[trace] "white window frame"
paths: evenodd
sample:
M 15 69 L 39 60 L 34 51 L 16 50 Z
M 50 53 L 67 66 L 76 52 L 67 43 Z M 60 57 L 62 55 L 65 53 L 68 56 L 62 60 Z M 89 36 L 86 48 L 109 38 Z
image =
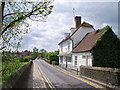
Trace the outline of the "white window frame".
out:
M 63 46 L 59 47 L 61 48 L 61 52 L 63 52 Z
M 86 55 L 84 55 L 83 54 L 82 59 L 86 59 Z
M 70 42 L 68 42 L 68 51 L 70 51 Z
M 67 61 L 71 63 L 71 57 L 67 57 Z
M 75 65 L 77 66 L 78 62 L 78 56 L 74 56 L 75 59 L 74 64 Z

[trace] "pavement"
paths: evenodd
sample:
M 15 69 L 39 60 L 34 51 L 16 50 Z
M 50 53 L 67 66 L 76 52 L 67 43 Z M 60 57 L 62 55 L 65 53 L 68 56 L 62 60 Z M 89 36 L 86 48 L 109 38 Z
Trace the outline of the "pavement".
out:
M 33 72 L 33 88 L 47 88 L 41 73 L 38 67 L 37 62 L 36 64 L 33 60 L 33 69 L 34 67 Z

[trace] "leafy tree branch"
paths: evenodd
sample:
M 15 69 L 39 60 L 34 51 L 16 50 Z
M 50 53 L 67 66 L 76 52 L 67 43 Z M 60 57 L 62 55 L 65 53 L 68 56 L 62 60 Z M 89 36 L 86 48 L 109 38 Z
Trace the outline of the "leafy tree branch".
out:
M 27 21 L 29 19 L 36 21 L 43 21 L 52 11 L 53 5 L 50 4 L 54 1 L 50 0 L 47 0 L 49 1 L 35 2 L 4 2 L 0 3 L 2 4 L 2 24 L 0 36 L 2 37 L 3 41 L 1 49 L 3 49 L 3 47 L 10 46 L 12 45 L 13 46 L 15 45 L 13 39 L 16 39 L 21 40 L 22 36 L 21 34 L 26 33 L 30 30 L 28 30 L 29 24 Z M 26 28 L 22 29 L 21 27 L 23 26 L 28 28 Z M 18 43 L 17 41 L 16 43 Z

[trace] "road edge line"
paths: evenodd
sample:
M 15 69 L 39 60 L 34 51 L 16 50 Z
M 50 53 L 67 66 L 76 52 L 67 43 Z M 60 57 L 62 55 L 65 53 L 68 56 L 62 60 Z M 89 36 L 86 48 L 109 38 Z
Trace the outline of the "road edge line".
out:
M 38 68 L 40 72 L 44 79 L 52 90 L 56 90 L 53 84 L 52 83 L 47 77 L 43 71 L 42 72 L 40 65 Z

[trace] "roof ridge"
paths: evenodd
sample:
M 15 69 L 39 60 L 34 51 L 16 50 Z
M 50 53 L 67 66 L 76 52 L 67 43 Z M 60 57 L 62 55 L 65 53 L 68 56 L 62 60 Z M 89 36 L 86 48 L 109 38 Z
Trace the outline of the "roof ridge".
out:
M 84 21 L 82 24 L 82 25 L 87 24 L 93 27 L 93 25 L 89 23 Z

